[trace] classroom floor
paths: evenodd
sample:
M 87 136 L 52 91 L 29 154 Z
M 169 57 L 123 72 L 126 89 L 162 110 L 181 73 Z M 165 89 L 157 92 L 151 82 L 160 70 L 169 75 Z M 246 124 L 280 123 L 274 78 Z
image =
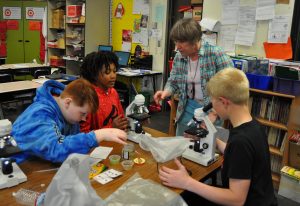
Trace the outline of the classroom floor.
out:
M 146 126 L 160 131 L 166 133 L 168 133 L 169 121 L 170 111 L 164 111 L 166 112 L 162 112 L 152 113 L 151 116 L 149 124 Z M 4 110 L 4 116 L 11 121 L 14 122 L 18 116 L 18 115 L 22 113 L 26 106 L 24 107 L 21 106 L 13 107 L 13 104 L 12 107 Z M 278 205 L 281 206 L 299 206 L 299 203 L 296 202 L 277 194 L 277 191 L 275 191 L 278 201 Z

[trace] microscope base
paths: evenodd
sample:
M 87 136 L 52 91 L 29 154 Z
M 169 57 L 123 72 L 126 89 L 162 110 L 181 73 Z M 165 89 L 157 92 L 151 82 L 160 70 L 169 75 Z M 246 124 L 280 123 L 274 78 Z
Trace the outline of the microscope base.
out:
M 206 157 L 200 153 L 195 151 L 191 149 L 187 149 L 182 155 L 184 158 L 192 161 L 196 163 L 200 164 L 204 166 L 208 166 L 214 162 L 216 161 L 219 156 L 219 154 L 215 153 L 214 157 Z
M 26 181 L 27 181 L 27 177 L 19 167 L 16 163 L 12 163 L 13 169 L 13 173 L 9 174 L 6 175 L 2 173 L 2 168 L 0 171 L 0 189 L 14 186 Z
M 127 139 L 131 141 L 136 143 L 140 143 L 140 140 L 142 135 L 146 135 L 151 137 L 151 135 L 147 133 L 143 134 L 138 134 L 132 131 L 129 131 L 127 134 Z

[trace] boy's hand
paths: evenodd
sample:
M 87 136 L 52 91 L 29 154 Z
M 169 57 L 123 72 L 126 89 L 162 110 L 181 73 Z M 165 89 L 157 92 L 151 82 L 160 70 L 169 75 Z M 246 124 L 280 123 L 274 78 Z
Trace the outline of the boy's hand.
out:
M 128 119 L 123 116 L 125 115 L 121 115 L 117 116 L 117 117 L 113 119 L 113 127 L 116 128 L 124 130 L 126 130 L 128 126 Z
M 177 170 L 175 170 L 165 167 L 164 166 L 159 169 L 159 177 L 164 185 L 177 188 L 187 189 L 188 185 L 189 185 L 189 181 L 191 178 L 185 168 L 178 160 L 179 159 L 176 159 L 174 160 L 179 169 Z
M 123 130 L 112 128 L 105 128 L 103 129 L 99 129 L 94 131 L 96 135 L 96 138 L 99 144 L 100 141 L 111 141 L 116 142 L 122 144 L 128 144 L 125 142 L 127 139 L 127 135 Z

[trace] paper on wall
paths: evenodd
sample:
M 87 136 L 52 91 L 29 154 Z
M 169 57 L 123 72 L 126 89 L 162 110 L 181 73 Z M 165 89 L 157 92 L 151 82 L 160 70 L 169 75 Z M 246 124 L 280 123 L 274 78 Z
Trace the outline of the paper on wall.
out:
M 223 0 L 222 3 L 222 19 L 221 21 L 222 25 L 237 24 L 238 24 L 238 19 L 239 9 L 240 1 L 238 0 Z
M 200 21 L 200 25 L 202 28 L 202 30 L 207 30 L 215 32 L 218 32 L 220 28 L 220 22 L 217 20 L 208 18 L 204 18 Z
M 268 42 L 269 43 L 287 43 L 288 39 L 289 17 L 288 15 L 277 15 L 279 16 L 275 16 L 275 18 L 271 21 L 269 23 Z
M 275 14 L 275 0 L 257 0 L 256 3 L 257 6 L 256 11 L 256 20 L 269 20 L 274 18 Z
M 255 7 L 247 6 L 242 6 L 240 7 L 239 16 L 239 22 L 237 30 L 237 32 L 235 40 L 235 44 L 248 46 L 252 46 L 252 45 L 254 42 L 255 37 L 256 33 L 256 22 L 255 17 L 256 9 Z
M 222 25 L 220 29 L 220 33 L 219 37 L 220 41 L 220 45 L 224 50 L 226 52 L 235 52 L 235 46 L 234 41 L 235 43 L 235 38 L 237 30 L 237 25 Z

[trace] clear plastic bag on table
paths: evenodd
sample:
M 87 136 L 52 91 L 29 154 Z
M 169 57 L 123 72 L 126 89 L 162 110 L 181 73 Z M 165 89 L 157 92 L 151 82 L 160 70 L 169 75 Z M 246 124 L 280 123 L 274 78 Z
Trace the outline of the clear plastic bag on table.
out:
M 186 150 L 189 145 L 190 140 L 181 136 L 173 137 L 164 137 L 156 138 L 150 137 L 146 135 L 143 135 L 143 136 L 140 140 L 139 144 L 141 148 L 147 151 L 150 151 L 156 161 L 162 163 L 166 162 L 175 158 L 182 155 L 182 153 Z
M 46 198 L 45 196 L 44 204 L 48 206 L 100 206 L 104 205 L 104 201 L 100 198 L 92 187 L 89 179 L 90 163 L 91 160 L 88 155 L 76 154 L 71 154 L 64 162 L 52 180 L 46 191 Z
M 157 206 L 161 205 L 166 206 L 185 206 L 187 205 L 180 195 L 161 185 L 151 180 L 147 180 L 140 177 L 140 175 L 136 173 L 132 177 L 105 200 L 107 206 L 149 206 Z

